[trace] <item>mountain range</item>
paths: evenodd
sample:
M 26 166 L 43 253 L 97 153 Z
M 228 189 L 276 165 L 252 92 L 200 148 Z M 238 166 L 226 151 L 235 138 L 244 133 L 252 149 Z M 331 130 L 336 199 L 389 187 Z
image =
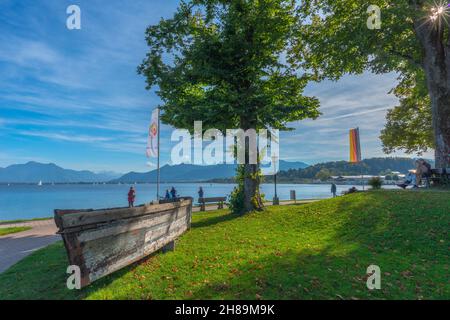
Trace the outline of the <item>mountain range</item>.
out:
M 9 166 L 5 168 L 0 168 L 0 183 L 38 183 L 40 180 L 43 183 L 59 183 L 106 182 L 118 177 L 118 175 L 112 172 L 96 173 L 87 170 L 79 171 L 62 168 L 52 163 L 46 164 L 31 161 L 25 164 L 17 164 Z
M 236 165 L 226 164 L 203 166 L 188 164 L 180 164 L 178 165 L 166 165 L 160 168 L 160 176 L 161 182 L 183 182 L 206 181 L 213 179 L 224 179 L 234 177 L 236 172 Z M 155 182 L 157 178 L 157 169 L 149 172 L 144 173 L 130 172 L 117 179 L 110 181 L 116 183 L 132 183 Z M 308 167 L 309 165 L 303 162 L 291 162 L 280 160 L 279 163 L 280 170 L 285 170 L 300 169 Z
M 142 173 L 132 172 L 122 175 L 110 172 L 96 173 L 87 170 L 79 171 L 62 168 L 52 163 L 46 164 L 35 162 L 29 162 L 25 164 L 16 164 L 0 169 L 0 183 L 37 183 L 41 181 L 45 183 L 92 183 L 96 182 L 121 183 L 141 183 L 156 182 L 157 176 L 157 170 Z M 351 175 L 366 174 L 377 175 L 387 171 L 398 171 L 404 174 L 409 169 L 414 168 L 414 160 L 410 158 L 373 158 L 364 160 L 359 164 L 350 164 L 345 161 L 319 163 L 311 166 L 303 162 L 291 162 L 280 160 L 279 165 L 280 171 L 278 175 L 280 181 L 290 182 L 316 178 L 320 175 Z M 161 182 L 186 182 L 221 181 L 226 182 L 235 176 L 236 165 L 225 164 L 205 166 L 185 164 L 165 165 L 160 169 Z
M 123 183 L 135 183 L 156 182 L 157 170 L 144 173 L 131 172 L 123 175 L 112 172 L 95 173 L 87 170 L 79 171 L 62 168 L 53 163 L 45 164 L 32 161 L 25 164 L 15 164 L 4 168 L 0 168 L 0 183 L 38 183 L 42 180 L 42 183 L 92 183 L 96 182 Z M 161 167 L 160 174 L 162 182 L 185 182 L 204 181 L 216 178 L 229 178 L 235 175 L 236 165 L 222 165 L 204 166 L 185 164 L 167 165 Z M 294 162 L 280 161 L 280 169 L 284 170 L 304 168 L 309 166 L 302 162 Z

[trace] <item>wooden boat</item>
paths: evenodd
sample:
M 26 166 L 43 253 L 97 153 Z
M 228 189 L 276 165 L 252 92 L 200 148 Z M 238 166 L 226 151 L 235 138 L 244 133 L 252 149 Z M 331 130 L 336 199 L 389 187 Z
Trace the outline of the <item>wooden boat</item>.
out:
M 70 264 L 78 266 L 81 272 L 81 287 L 86 286 L 98 279 L 141 259 L 162 248 L 168 249 L 173 248 L 174 240 L 190 228 L 192 212 L 192 198 L 180 198 L 173 201 L 164 203 L 152 204 L 152 203 L 132 208 L 119 208 L 95 210 L 55 210 L 54 215 L 55 222 L 64 241 Z

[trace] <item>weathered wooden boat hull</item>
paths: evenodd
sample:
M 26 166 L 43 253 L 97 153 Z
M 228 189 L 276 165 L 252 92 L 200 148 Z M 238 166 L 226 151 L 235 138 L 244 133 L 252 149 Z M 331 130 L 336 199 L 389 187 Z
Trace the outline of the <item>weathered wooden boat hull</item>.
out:
M 68 255 L 70 264 L 78 266 L 81 272 L 81 287 L 86 286 L 98 279 L 133 263 L 166 246 L 173 245 L 174 240 L 190 228 L 192 212 L 192 198 L 182 198 L 175 202 L 156 204 L 149 204 L 132 208 L 120 208 L 97 210 L 55 210 L 55 222 L 63 239 Z

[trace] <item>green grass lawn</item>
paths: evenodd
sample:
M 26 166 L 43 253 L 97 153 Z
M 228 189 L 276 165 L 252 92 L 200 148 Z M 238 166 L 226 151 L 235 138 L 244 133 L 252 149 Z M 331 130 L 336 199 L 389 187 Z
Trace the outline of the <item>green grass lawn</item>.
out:
M 54 218 L 47 217 L 45 218 L 38 218 L 26 219 L 8 220 L 0 220 L 0 225 L 10 224 L 17 223 L 29 222 L 36 221 L 40 221 L 52 219 Z
M 450 299 L 449 270 L 449 245 L 448 230 L 450 223 L 450 192 L 377 191 L 336 198 L 305 205 L 270 207 L 264 211 L 243 216 L 230 215 L 226 210 L 194 214 L 192 229 L 180 238 L 175 251 L 166 254 L 158 253 L 139 263 L 130 266 L 100 280 L 80 291 L 70 291 L 65 288 L 67 261 L 62 242 L 36 252 L 0 275 L 0 299 L 236 299 Z M 369 291 L 366 286 L 366 269 L 373 263 L 381 268 L 381 290 Z
M 30 230 L 32 228 L 30 227 L 9 227 L 7 228 L 0 228 L 0 236 L 4 236 L 7 235 L 24 231 Z

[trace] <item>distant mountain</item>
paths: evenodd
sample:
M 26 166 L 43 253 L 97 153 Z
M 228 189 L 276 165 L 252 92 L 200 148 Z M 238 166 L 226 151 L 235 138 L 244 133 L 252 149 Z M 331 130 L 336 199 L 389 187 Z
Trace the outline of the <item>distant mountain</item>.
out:
M 353 164 L 346 161 L 340 161 L 320 163 L 301 169 L 293 169 L 279 172 L 278 177 L 278 181 L 283 182 L 293 182 L 300 181 L 303 179 L 315 179 L 321 176 L 358 175 L 364 174 L 367 175 L 384 175 L 390 172 L 399 172 L 405 174 L 411 169 L 415 169 L 415 160 L 410 158 L 400 158 L 388 157 L 386 158 L 378 158 L 364 159 L 361 163 Z M 271 181 L 271 177 L 269 177 L 265 180 Z M 432 164 L 433 166 L 433 162 L 429 161 Z
M 310 165 L 300 161 L 292 162 L 281 160 L 279 162 L 280 170 L 284 171 L 294 169 L 303 169 L 309 167 Z
M 161 182 L 181 182 L 208 181 L 214 179 L 221 179 L 230 178 L 235 175 L 236 165 L 223 164 L 217 165 L 204 166 L 188 164 L 181 164 L 177 165 L 166 165 L 160 168 L 160 172 Z M 130 172 L 119 178 L 112 181 L 114 183 L 131 183 L 138 182 L 136 183 L 155 182 L 157 178 L 157 171 L 155 170 L 145 173 Z M 291 162 L 280 160 L 279 166 L 281 170 L 285 170 L 305 168 L 309 166 L 308 164 L 301 162 Z
M 44 183 L 68 183 L 91 182 L 106 182 L 117 177 L 117 174 L 106 172 L 97 174 L 90 171 L 76 171 L 62 168 L 52 163 L 46 164 L 35 162 L 27 162 L 29 163 L 12 165 L 5 168 L 0 168 L 0 183 L 37 183 L 41 181 Z

